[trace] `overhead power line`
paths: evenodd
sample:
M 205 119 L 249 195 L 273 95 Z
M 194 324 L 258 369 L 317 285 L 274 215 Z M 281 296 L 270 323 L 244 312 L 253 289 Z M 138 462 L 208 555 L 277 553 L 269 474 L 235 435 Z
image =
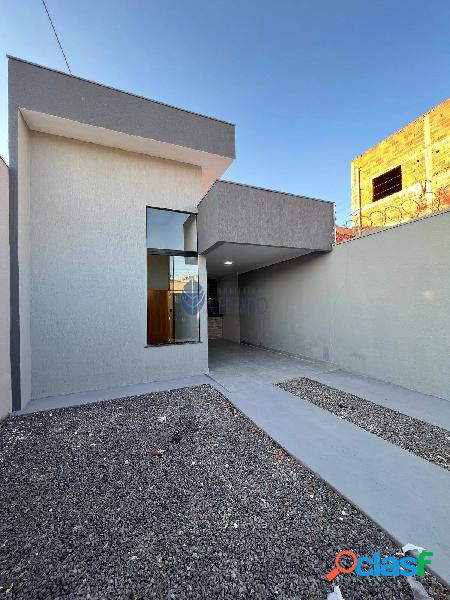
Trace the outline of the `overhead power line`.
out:
M 51 17 L 45 2 L 45 0 L 41 0 L 47 15 L 55 36 L 58 44 L 63 56 L 68 69 L 69 73 L 72 74 L 67 58 L 59 38 L 54 25 Z

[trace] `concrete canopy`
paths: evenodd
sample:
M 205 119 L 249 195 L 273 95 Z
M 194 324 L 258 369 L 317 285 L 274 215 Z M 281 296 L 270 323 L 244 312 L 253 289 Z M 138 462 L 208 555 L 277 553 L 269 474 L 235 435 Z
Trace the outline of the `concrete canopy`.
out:
M 231 274 L 241 273 L 317 251 L 330 251 L 334 240 L 334 203 L 225 181 L 216 181 L 199 205 L 198 222 L 199 252 L 207 255 L 209 276 L 218 278 Z M 225 265 L 225 261 L 231 261 L 233 265 Z

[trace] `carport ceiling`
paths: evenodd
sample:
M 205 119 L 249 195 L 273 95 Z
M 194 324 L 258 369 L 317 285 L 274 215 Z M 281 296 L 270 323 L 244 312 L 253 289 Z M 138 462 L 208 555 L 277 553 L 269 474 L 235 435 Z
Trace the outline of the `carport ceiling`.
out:
M 224 243 L 209 252 L 206 256 L 208 276 L 210 278 L 217 279 L 246 272 L 276 263 L 285 261 L 311 252 L 310 249 L 276 247 L 240 244 Z M 233 264 L 228 266 L 223 263 L 231 260 Z

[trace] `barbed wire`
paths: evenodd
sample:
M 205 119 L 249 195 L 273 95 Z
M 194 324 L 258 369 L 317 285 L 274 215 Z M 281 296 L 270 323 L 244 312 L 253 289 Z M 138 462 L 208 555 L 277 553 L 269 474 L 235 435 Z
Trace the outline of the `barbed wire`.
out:
M 429 215 L 450 210 L 450 183 L 439 188 L 434 192 L 428 192 L 423 184 L 420 189 L 412 190 L 398 198 L 393 199 L 392 203 L 382 206 L 376 204 L 364 207 L 360 218 L 359 211 L 353 212 L 348 220 L 342 225 L 336 227 L 336 240 L 337 244 L 403 223 Z

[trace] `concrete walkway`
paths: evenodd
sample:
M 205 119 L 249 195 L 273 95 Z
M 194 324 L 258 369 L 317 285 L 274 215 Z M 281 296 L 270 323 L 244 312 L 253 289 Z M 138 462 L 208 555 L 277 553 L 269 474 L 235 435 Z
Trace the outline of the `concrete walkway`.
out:
M 239 344 L 225 340 L 211 340 L 209 344 L 209 360 L 210 376 L 227 389 L 232 391 L 266 383 L 275 383 L 285 379 L 296 377 L 311 377 L 337 368 L 325 362 L 303 359 L 243 344 Z
M 291 454 L 333 487 L 402 545 L 409 542 L 434 552 L 431 566 L 433 571 L 450 586 L 450 473 L 318 407 L 271 384 L 261 384 L 250 388 L 226 393 L 231 401 Z
M 450 473 L 314 405 L 272 385 L 284 379 L 299 377 L 307 377 L 432 424 L 450 429 L 450 402 L 403 388 L 399 386 L 346 372 L 326 363 L 302 359 L 267 350 L 220 340 L 210 345 L 210 374 L 219 389 L 242 411 L 290 453 L 343 495 L 402 545 L 409 542 L 434 552 L 432 567 L 435 573 L 450 585 Z
M 303 359 L 247 345 L 242 345 L 224 340 L 211 341 L 209 352 L 210 376 L 229 391 L 237 391 L 268 383 L 277 383 L 288 378 L 308 377 L 335 388 L 348 392 L 375 403 L 392 409 L 415 418 L 450 430 L 450 401 L 409 390 L 400 386 L 347 372 L 325 362 Z

